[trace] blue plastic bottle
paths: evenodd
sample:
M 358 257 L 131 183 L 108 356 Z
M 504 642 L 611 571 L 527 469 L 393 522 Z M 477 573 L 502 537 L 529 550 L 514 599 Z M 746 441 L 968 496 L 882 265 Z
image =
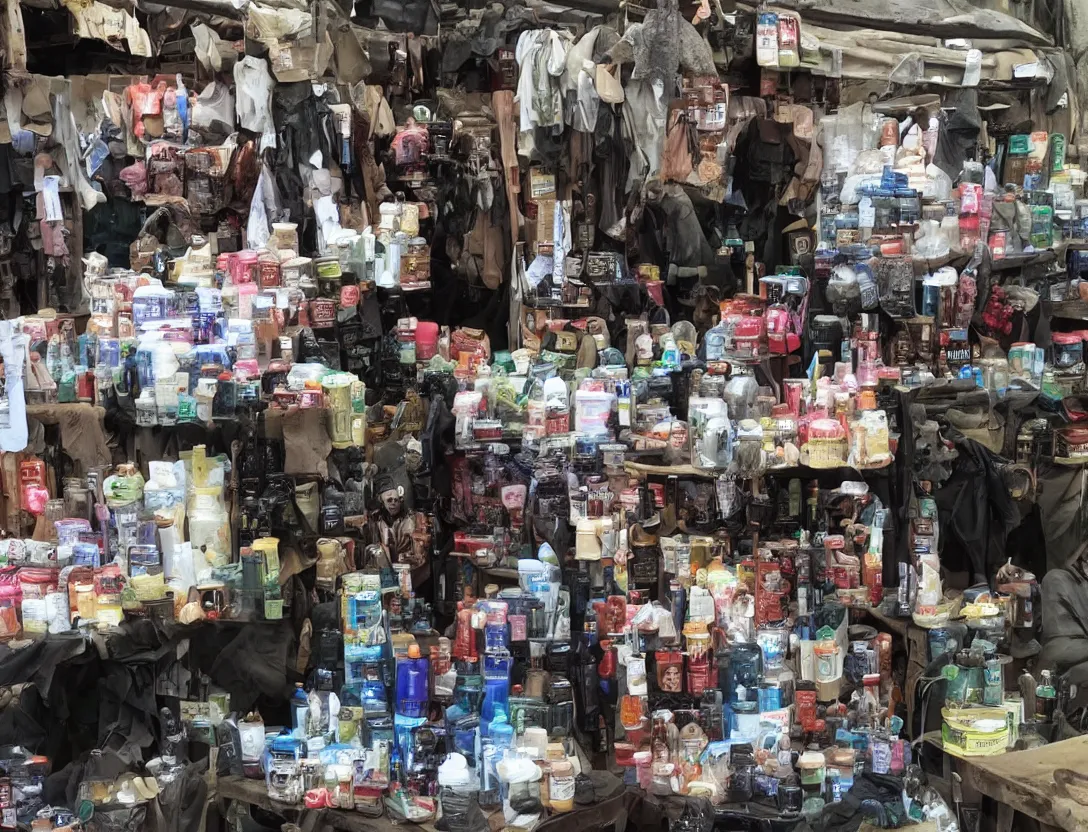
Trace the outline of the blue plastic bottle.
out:
M 512 658 L 507 652 L 500 655 L 489 655 L 485 657 L 483 673 L 484 679 L 484 697 L 481 709 L 481 722 L 484 736 L 490 736 L 489 727 L 491 722 L 500 709 L 505 713 L 508 708 L 510 677 L 512 666 Z
M 515 727 L 509 723 L 505 709 L 496 705 L 494 717 L 489 725 L 489 737 L 497 749 L 513 748 Z
M 429 660 L 421 655 L 418 645 L 412 643 L 408 650 L 408 658 L 397 661 L 396 702 L 397 713 L 403 716 L 416 718 L 427 716 L 429 701 Z
M 309 710 L 309 703 L 308 696 L 301 683 L 297 683 L 295 692 L 292 696 L 291 704 L 293 736 L 298 739 L 306 739 Z

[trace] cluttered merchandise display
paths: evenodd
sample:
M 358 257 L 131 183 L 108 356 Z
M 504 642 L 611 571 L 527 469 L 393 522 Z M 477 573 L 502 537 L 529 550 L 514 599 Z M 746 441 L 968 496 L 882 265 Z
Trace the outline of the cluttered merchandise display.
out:
M 863 813 L 890 827 L 925 821 L 952 832 L 959 820 L 928 780 L 918 742 L 935 731 L 946 753 L 969 757 L 1054 741 L 1074 696 L 1060 675 L 1084 656 L 1052 635 L 1037 576 L 1060 599 L 1084 583 L 1080 467 L 1088 456 L 1086 383 L 1088 198 L 1070 143 L 1069 77 L 1028 24 L 993 11 L 993 54 L 956 40 L 940 20 L 903 61 L 885 66 L 844 27 L 826 28 L 795 12 L 662 1 L 638 13 L 564 15 L 510 2 L 474 9 L 391 10 L 334 14 L 249 2 L 224 29 L 193 19 L 199 72 L 133 78 L 122 88 L 79 79 L 91 117 L 53 112 L 51 133 L 35 132 L 7 98 L 15 150 L 34 162 L 38 211 L 25 214 L 46 268 L 32 290 L 24 273 L 2 288 L 0 423 L 4 539 L 0 540 L 0 668 L 26 654 L 48 667 L 52 693 L 33 702 L 47 715 L 91 686 L 102 699 L 97 728 L 19 745 L 0 762 L 0 827 L 107 829 L 163 823 L 180 789 L 218 788 L 235 802 L 223 822 L 241 830 L 246 803 L 281 812 L 357 813 L 463 832 L 533 825 L 625 796 L 690 832 L 706 832 L 724 812 L 795 822 Z M 1042 498 L 1045 482 L 1070 498 L 1057 507 Z M 868 39 L 892 38 L 893 24 L 874 22 Z M 911 631 L 924 646 L 906 661 Z

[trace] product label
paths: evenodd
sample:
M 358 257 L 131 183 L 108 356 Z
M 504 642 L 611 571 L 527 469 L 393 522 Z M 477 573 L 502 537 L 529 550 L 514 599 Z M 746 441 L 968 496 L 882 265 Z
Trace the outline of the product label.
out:
M 553 775 L 550 780 L 549 788 L 549 792 L 552 803 L 563 801 L 572 801 L 575 794 L 575 778 L 567 776 L 557 777 Z

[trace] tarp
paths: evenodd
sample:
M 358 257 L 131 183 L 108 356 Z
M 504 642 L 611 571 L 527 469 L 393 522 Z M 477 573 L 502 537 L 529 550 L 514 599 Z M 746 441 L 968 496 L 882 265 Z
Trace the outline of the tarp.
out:
M 976 7 L 967 0 L 785 0 L 774 3 L 776 7 L 799 12 L 805 21 L 838 25 L 850 24 L 946 38 L 1004 38 L 1022 40 L 1027 44 L 1052 45 L 1052 39 L 1012 16 L 998 11 Z M 761 4 L 750 0 L 741 0 L 744 6 L 756 7 Z

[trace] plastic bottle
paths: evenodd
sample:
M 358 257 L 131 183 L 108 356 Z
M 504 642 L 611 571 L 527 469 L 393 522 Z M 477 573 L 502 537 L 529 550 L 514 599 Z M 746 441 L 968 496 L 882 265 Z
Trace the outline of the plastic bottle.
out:
M 922 143 L 925 150 L 927 163 L 932 161 L 935 155 L 939 134 L 939 121 L 935 116 L 931 116 L 928 121 L 928 128 L 922 132 Z
M 523 440 L 531 442 L 538 442 L 546 436 L 546 404 L 544 386 L 544 382 L 539 378 L 533 381 L 528 395 L 526 408 L 527 420 L 523 433 Z
M 489 727 L 489 737 L 498 749 L 512 748 L 514 744 L 514 738 L 515 730 L 508 720 L 505 709 L 501 706 L 496 706 L 495 714 Z
M 1053 718 L 1056 702 L 1056 691 L 1051 680 L 1050 670 L 1042 670 L 1040 684 L 1036 688 L 1036 701 L 1035 716 L 1038 721 L 1049 722 Z
M 306 733 L 308 721 L 309 705 L 308 697 L 301 683 L 296 683 L 296 689 L 292 696 L 291 702 L 292 724 L 292 736 L 299 739 L 306 739 Z
M 1002 664 L 994 651 L 990 651 L 987 655 L 984 666 L 984 678 L 983 705 L 1000 706 L 1002 702 L 1004 693 Z
M 497 714 L 501 710 L 505 713 L 508 709 L 510 675 L 512 668 L 512 657 L 508 654 L 485 656 L 483 667 L 484 697 L 481 707 L 480 716 L 484 729 L 484 736 L 490 736 L 489 726 Z
M 416 718 L 427 716 L 429 702 L 428 698 L 429 678 L 429 660 L 421 655 L 418 644 L 411 644 L 408 650 L 408 657 L 397 661 L 396 703 L 397 713 L 403 716 Z

